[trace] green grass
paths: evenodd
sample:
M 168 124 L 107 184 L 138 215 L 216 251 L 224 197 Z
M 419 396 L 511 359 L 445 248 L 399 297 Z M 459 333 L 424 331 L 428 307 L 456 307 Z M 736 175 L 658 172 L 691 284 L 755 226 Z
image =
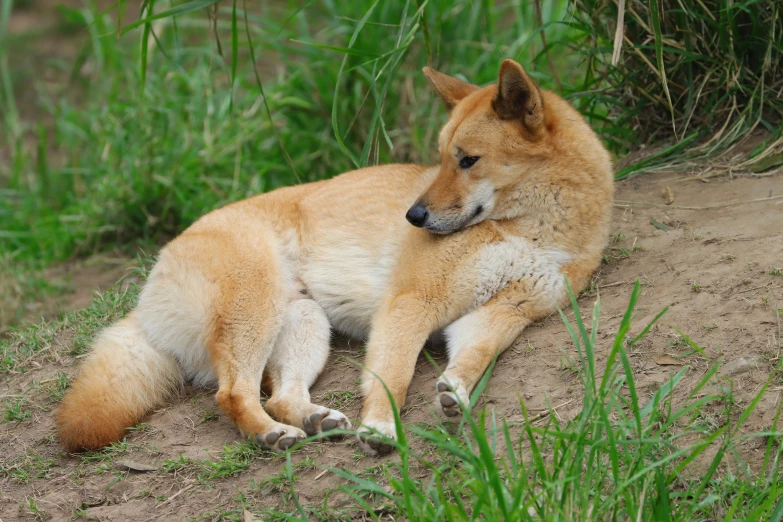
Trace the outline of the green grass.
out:
M 47 479 L 55 465 L 54 459 L 42 457 L 29 452 L 9 463 L 0 467 L 0 476 L 9 477 L 16 482 L 20 484 L 27 484 L 34 479 Z
M 50 401 L 51 403 L 56 404 L 60 402 L 70 386 L 70 380 L 67 374 L 63 371 L 59 371 L 47 382 L 44 385 Z
M 326 392 L 320 397 L 317 399 L 319 404 L 323 404 L 326 407 L 339 410 L 343 410 L 361 398 L 354 392 L 347 390 L 331 390 Z
M 224 446 L 222 454 L 214 460 L 205 460 L 199 462 L 200 469 L 197 475 L 198 480 L 204 482 L 209 482 L 213 480 L 234 476 L 246 470 L 255 459 L 259 457 L 259 450 L 257 446 L 249 442 L 240 442 Z
M 15 259 L 9 252 L 0 251 L 0 334 L 5 333 L 9 326 L 15 324 L 24 316 L 30 312 L 27 305 L 44 302 L 63 293 L 65 285 L 61 282 L 48 279 L 38 270 L 44 265 L 36 261 Z
M 3 402 L 3 415 L 5 422 L 20 422 L 28 418 L 33 414 L 28 410 L 29 401 L 26 397 L 22 397 L 18 397 L 7 399 Z
M 207 484 L 213 481 L 224 479 L 238 475 L 247 470 L 255 460 L 263 460 L 280 459 L 278 455 L 260 448 L 256 445 L 248 441 L 244 441 L 225 445 L 219 455 L 212 459 L 190 459 L 181 455 L 173 459 L 167 459 L 162 463 L 161 471 L 167 473 L 176 473 L 193 475 L 200 483 Z M 299 463 L 296 469 L 302 469 L 304 465 Z
M 592 32 L 595 52 L 588 72 L 601 92 L 601 98 L 612 107 L 613 128 L 635 129 L 644 142 L 673 136 L 673 143 L 648 159 L 620 170 L 617 177 L 624 177 L 644 169 L 690 162 L 713 155 L 737 143 L 754 128 L 766 129 L 771 135 L 744 158 L 743 166 L 753 172 L 780 165 L 771 160 L 781 145 L 780 119 L 783 114 L 783 101 L 777 93 L 783 85 L 781 65 L 783 58 L 781 4 L 773 0 L 725 2 L 718 0 L 683 2 L 672 0 L 629 0 L 613 3 L 590 0 L 579 0 L 575 14 L 577 22 Z M 630 133 L 622 133 L 616 138 L 623 140 L 630 138 Z M 623 16 L 618 7 L 621 3 L 625 7 Z M 697 144 L 703 136 L 710 139 Z

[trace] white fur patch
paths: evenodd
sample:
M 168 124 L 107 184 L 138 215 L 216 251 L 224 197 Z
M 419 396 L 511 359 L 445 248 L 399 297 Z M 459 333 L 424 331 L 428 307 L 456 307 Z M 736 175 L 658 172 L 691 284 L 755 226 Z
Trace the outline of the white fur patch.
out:
M 310 397 L 308 391 L 327 361 L 329 353 L 331 332 L 328 320 L 323 310 L 313 299 L 298 299 L 288 304 L 283 327 L 278 337 L 273 351 L 267 363 L 268 365 L 279 369 L 280 387 L 278 394 L 282 396 L 291 395 L 309 401 Z
M 495 202 L 495 186 L 488 180 L 481 180 L 478 184 L 469 201 L 465 206 L 469 208 L 471 212 L 475 212 L 478 206 L 482 205 L 482 211 L 476 215 L 468 222 L 468 227 L 483 220 L 491 213 L 494 208 Z
M 459 352 L 466 348 L 471 348 L 482 342 L 485 337 L 488 324 L 489 309 L 484 308 L 480 308 L 462 317 L 443 330 L 447 341 L 447 347 L 449 355 L 449 360 L 453 361 Z
M 456 396 L 464 405 L 469 406 L 470 398 L 466 384 L 459 378 L 450 376 L 448 370 L 440 376 L 436 385 L 436 397 L 439 397 L 441 393 L 450 393 Z M 438 386 L 442 381 L 451 387 L 451 391 L 443 392 L 438 391 Z
M 168 252 L 164 251 L 152 272 L 140 296 L 137 311 L 141 328 L 149 342 L 163 352 L 171 355 L 179 362 L 186 378 L 190 380 L 197 386 L 211 387 L 216 385 L 216 377 L 207 348 L 207 337 L 212 311 L 210 307 L 218 295 L 217 285 L 208 281 L 199 270 L 176 264 L 170 261 Z
M 365 432 L 370 432 L 372 428 L 381 434 L 389 437 L 396 440 L 396 428 L 394 422 L 367 420 L 362 423 L 362 425 L 365 429 L 361 429 L 358 431 Z
M 475 265 L 476 283 L 473 302 L 470 309 L 474 309 L 484 304 L 505 287 L 509 282 L 524 279 L 530 280 L 535 294 L 556 302 L 564 288 L 563 275 L 560 269 L 571 260 L 571 255 L 559 249 L 537 248 L 533 243 L 522 237 L 508 236 L 505 241 L 489 244 L 482 248 Z

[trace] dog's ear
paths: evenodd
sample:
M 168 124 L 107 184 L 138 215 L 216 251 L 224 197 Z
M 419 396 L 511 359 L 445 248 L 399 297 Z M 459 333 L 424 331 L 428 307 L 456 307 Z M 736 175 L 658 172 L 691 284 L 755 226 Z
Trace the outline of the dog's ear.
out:
M 539 87 L 535 83 L 527 74 L 521 65 L 510 59 L 505 59 L 501 64 L 497 89 L 497 94 L 492 103 L 493 109 L 501 119 L 507 120 L 520 119 L 530 131 L 535 133 L 544 122 L 544 110 L 543 101 Z
M 429 67 L 424 67 L 423 72 L 431 82 L 438 93 L 443 100 L 448 110 L 451 111 L 458 102 L 479 88 L 474 85 L 441 73 Z

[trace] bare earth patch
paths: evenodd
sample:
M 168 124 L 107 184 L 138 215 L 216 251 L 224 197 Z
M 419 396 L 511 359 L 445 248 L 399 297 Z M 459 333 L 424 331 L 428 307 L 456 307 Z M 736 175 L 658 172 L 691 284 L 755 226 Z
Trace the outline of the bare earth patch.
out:
M 690 367 L 675 396 L 689 392 L 713 363 L 721 359 L 724 365 L 709 386 L 729 389 L 738 412 L 748 404 L 768 379 L 780 356 L 780 326 L 777 310 L 783 308 L 783 198 L 740 205 L 736 203 L 783 195 L 782 177 L 677 181 L 674 174 L 662 173 L 618 183 L 617 200 L 642 203 L 617 205 L 612 239 L 592 290 L 581 296 L 580 305 L 586 316 L 600 293 L 601 316 L 597 360 L 601 368 L 636 279 L 644 284 L 631 331 L 636 334 L 666 306 L 671 308 L 630 355 L 642 401 L 686 364 Z M 78 456 L 64 455 L 53 436 L 53 411 L 65 381 L 62 372 L 72 377 L 78 369 L 78 357 L 67 356 L 68 332 L 57 345 L 42 351 L 26 373 L 3 374 L 0 388 L 6 421 L 0 428 L 0 517 L 4 522 L 34 518 L 60 520 L 82 516 L 89 520 L 153 520 L 214 519 L 230 512 L 241 519 L 245 507 L 255 510 L 271 507 L 292 509 L 284 458 L 236 443 L 240 434 L 218 410 L 211 392 L 191 389 L 128 434 L 126 442 L 104 452 Z M 516 344 L 501 357 L 479 405 L 510 421 L 522 421 L 520 397 L 534 416 L 552 407 L 563 420 L 579 413 L 583 392 L 574 364 L 577 354 L 560 317 L 554 316 L 526 330 Z M 344 483 L 328 467 L 347 467 L 383 484 L 382 459 L 361 455 L 354 440 L 310 444 L 292 455 L 296 491 L 302 504 L 332 508 L 322 516 L 337 517 L 344 493 L 325 494 Z M 362 342 L 337 340 L 331 362 L 311 393 L 317 401 L 340 409 L 356 421 L 360 416 L 359 371 L 349 360 L 362 358 Z M 402 416 L 407 423 L 431 424 L 441 422 L 433 407 L 437 369 L 422 355 Z M 773 381 L 741 431 L 747 433 L 771 429 L 783 387 Z M 763 439 L 749 439 L 739 450 L 752 469 L 757 467 L 765 449 Z M 726 423 L 723 405 L 705 407 L 698 422 Z M 666 206 L 664 187 L 670 186 L 675 202 Z M 446 363 L 442 351 L 431 351 L 438 365 Z M 703 355 L 691 347 L 678 330 L 703 349 Z M 150 465 L 153 470 L 133 471 L 141 465 Z M 712 207 L 706 210 L 688 210 L 679 207 Z M 695 462 L 691 472 L 697 472 L 702 463 Z

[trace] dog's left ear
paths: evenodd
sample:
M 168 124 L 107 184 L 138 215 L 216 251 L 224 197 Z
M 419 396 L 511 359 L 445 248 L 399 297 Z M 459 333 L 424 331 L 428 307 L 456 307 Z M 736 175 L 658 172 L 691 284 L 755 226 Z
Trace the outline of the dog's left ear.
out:
M 498 83 L 498 92 L 492 103 L 492 107 L 500 118 L 506 120 L 520 119 L 527 129 L 534 133 L 544 124 L 544 109 L 542 96 L 539 88 L 518 63 L 510 59 L 505 59 L 501 64 Z
M 479 89 L 479 87 L 450 76 L 441 73 L 429 67 L 424 67 L 423 71 L 443 100 L 448 110 L 451 111 L 459 101 L 466 97 L 473 92 Z

